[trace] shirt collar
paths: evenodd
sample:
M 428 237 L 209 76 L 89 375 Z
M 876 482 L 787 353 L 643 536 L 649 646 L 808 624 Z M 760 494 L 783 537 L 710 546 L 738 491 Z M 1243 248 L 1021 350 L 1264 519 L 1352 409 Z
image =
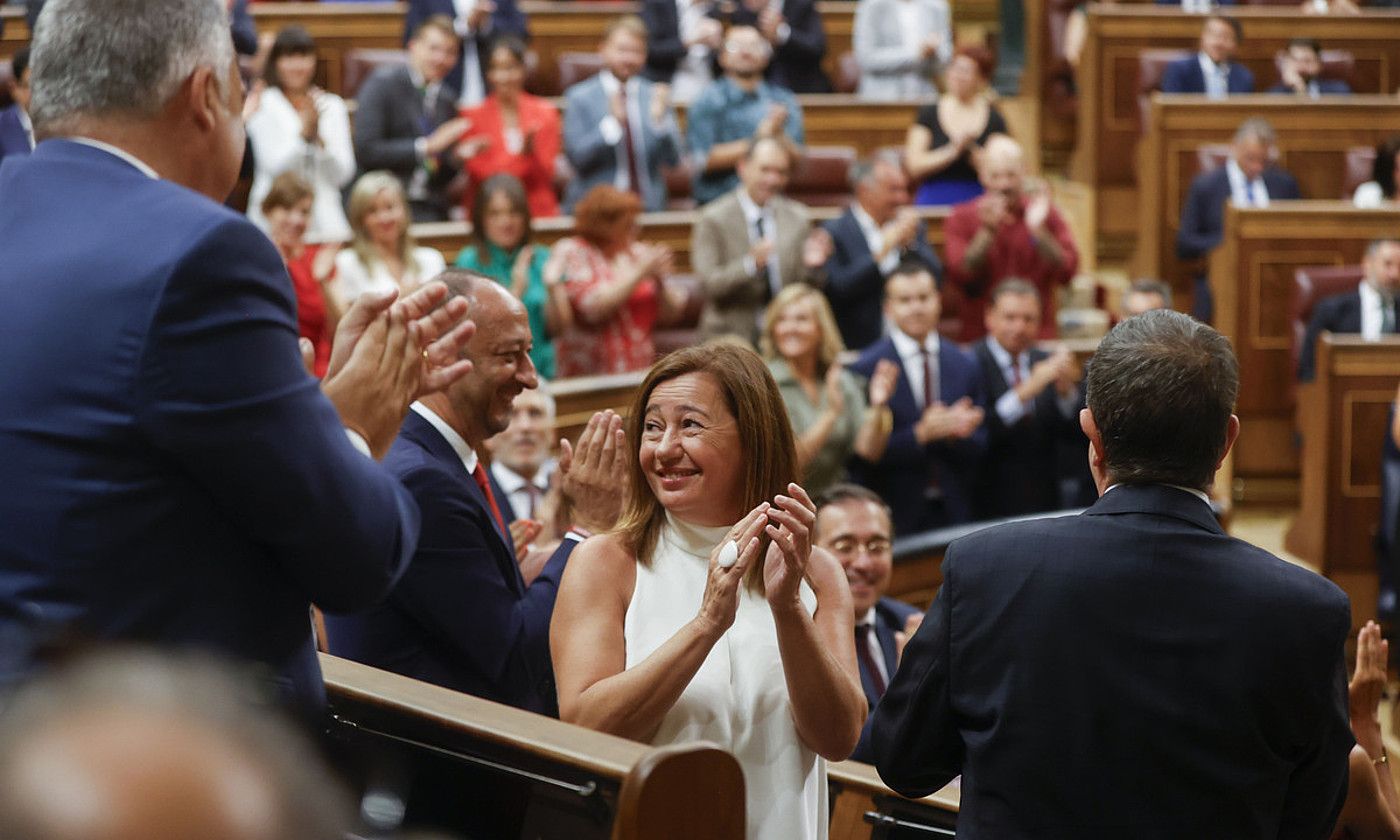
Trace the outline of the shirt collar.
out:
M 1162 486 L 1170 487 L 1190 494 L 1198 498 L 1209 507 L 1210 505 L 1210 498 L 1205 492 L 1198 489 L 1172 484 L 1163 484 Z M 1105 490 L 1103 495 L 1106 495 L 1122 485 L 1123 484 L 1112 484 Z
M 17 107 L 16 109 L 17 115 L 22 127 L 28 132 L 32 134 L 33 130 L 31 119 L 23 107 Z
M 1002 346 L 989 334 L 986 338 L 986 344 L 989 351 L 1000 367 L 1005 368 L 1011 367 L 1014 363 L 1019 361 L 1019 357 L 1013 360 L 1012 354 Z
M 160 176 L 155 170 L 143 161 L 126 151 L 115 146 L 93 139 L 85 137 L 69 137 L 68 140 L 103 151 L 124 161 L 132 166 L 152 180 L 159 180 Z
M 853 216 L 864 233 L 869 237 L 871 233 L 879 231 L 879 226 L 857 201 L 851 204 L 851 208 Z
M 741 184 L 737 189 L 738 199 L 746 218 L 751 226 L 754 220 L 760 217 L 769 215 L 770 206 L 759 207 L 752 199 L 749 195 L 746 188 Z
M 609 96 L 615 94 L 624 83 L 619 80 L 610 70 L 604 69 L 599 71 L 598 75 L 604 91 Z M 627 91 L 629 95 L 635 93 L 638 77 L 634 76 L 625 83 L 627 87 Z
M 411 404 L 410 408 L 422 417 L 438 431 L 449 444 L 461 460 L 468 473 L 474 473 L 478 463 L 478 457 L 474 451 L 461 436 L 449 424 L 430 408 L 418 400 Z
M 873 606 L 866 610 L 863 614 L 856 617 L 855 624 L 858 627 L 864 624 L 867 624 L 874 628 L 874 610 Z
M 922 350 L 926 350 L 932 355 L 936 357 L 939 351 L 940 343 L 938 334 L 934 330 L 925 338 L 922 348 L 916 340 L 904 333 L 892 324 L 889 328 L 890 336 L 897 352 L 902 359 L 920 355 Z
M 1198 52 L 1198 59 L 1203 72 L 1222 72 L 1228 74 L 1228 69 L 1230 65 L 1229 61 L 1217 64 L 1204 52 Z
M 491 470 L 498 483 L 507 494 L 512 494 L 532 484 L 541 491 L 547 491 L 550 471 L 550 462 L 542 464 L 533 481 L 528 480 L 498 460 L 491 463 Z

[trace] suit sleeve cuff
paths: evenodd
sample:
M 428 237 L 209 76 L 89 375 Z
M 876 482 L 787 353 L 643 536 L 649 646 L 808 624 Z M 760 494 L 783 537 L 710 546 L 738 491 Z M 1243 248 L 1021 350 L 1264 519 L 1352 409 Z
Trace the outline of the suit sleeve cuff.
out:
M 776 36 L 778 45 L 785 45 L 791 37 L 791 27 L 787 22 L 783 22 L 777 27 Z
M 996 401 L 995 408 L 1000 419 L 1007 426 L 1013 425 L 1021 419 L 1026 413 L 1026 408 L 1016 393 L 1014 389 L 1010 389 Z

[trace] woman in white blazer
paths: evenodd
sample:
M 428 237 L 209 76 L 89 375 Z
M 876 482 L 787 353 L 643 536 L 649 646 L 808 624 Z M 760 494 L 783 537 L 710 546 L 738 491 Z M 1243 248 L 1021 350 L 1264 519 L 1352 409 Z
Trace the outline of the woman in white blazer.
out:
M 306 242 L 345 241 L 351 233 L 342 204 L 341 190 L 354 176 L 356 168 L 347 109 L 342 98 L 312 86 L 316 65 L 315 43 L 305 28 L 295 24 L 279 31 L 266 62 L 265 80 L 267 85 L 246 125 L 253 147 L 255 170 L 249 205 L 249 218 L 265 231 L 269 227 L 259 208 L 273 181 L 282 172 L 294 171 L 313 185 L 314 195 L 312 215 L 306 236 Z
M 953 46 L 950 11 L 947 0 L 858 0 L 854 19 L 853 48 L 861 73 L 857 94 L 862 99 L 888 101 L 925 99 L 938 94 L 933 80 L 950 58 Z

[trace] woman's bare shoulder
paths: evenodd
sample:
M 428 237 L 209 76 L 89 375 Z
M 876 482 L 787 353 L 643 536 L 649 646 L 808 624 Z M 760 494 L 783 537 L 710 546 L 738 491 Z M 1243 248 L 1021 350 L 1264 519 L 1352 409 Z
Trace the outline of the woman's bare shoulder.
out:
M 566 575 L 575 580 L 585 581 L 584 586 L 592 593 L 614 592 L 629 600 L 635 581 L 636 559 L 620 533 L 607 533 L 592 536 L 582 542 L 570 555 Z

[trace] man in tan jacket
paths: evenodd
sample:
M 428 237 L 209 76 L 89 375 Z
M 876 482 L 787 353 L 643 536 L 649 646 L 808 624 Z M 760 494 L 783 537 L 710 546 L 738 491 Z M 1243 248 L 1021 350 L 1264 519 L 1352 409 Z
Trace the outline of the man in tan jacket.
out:
M 784 144 L 765 137 L 754 141 L 737 167 L 741 183 L 736 189 L 705 206 L 693 230 L 692 264 L 704 288 L 706 301 L 700 328 L 707 338 L 731 334 L 756 344 L 764 307 L 782 287 L 799 282 L 818 283 L 831 247 L 830 237 L 820 230 L 812 231 L 807 207 L 782 195 L 795 161 Z

